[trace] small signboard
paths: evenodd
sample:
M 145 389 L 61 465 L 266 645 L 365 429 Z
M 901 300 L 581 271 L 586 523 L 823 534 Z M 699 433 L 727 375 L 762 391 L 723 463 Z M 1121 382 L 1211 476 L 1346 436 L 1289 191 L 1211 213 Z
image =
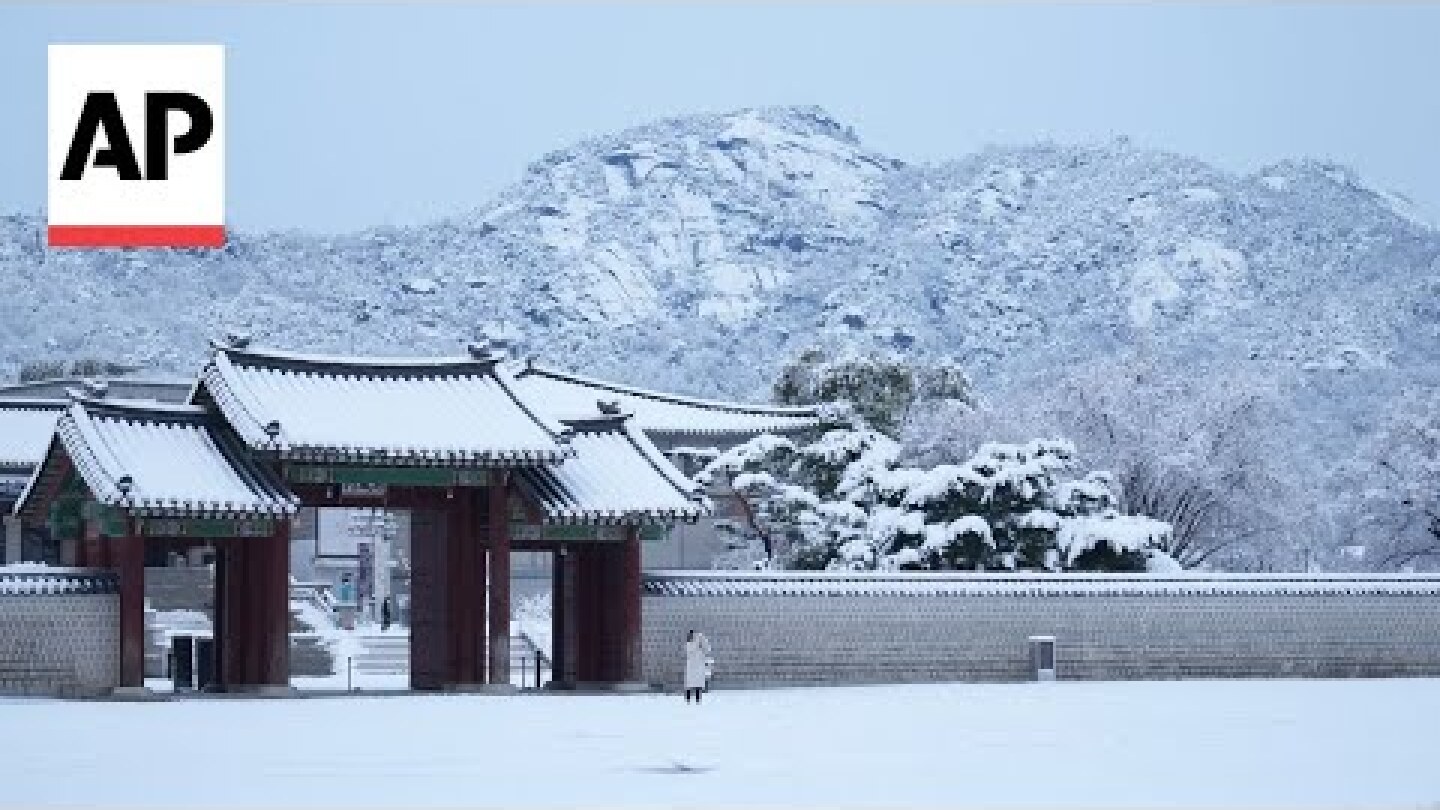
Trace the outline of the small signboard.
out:
M 380 500 L 385 498 L 387 493 L 387 485 L 379 483 L 340 483 L 340 494 L 342 498 L 361 499 L 375 499 Z
M 545 525 L 510 523 L 510 531 L 512 539 L 517 542 L 583 542 L 616 543 L 624 541 L 626 527 L 613 525 Z

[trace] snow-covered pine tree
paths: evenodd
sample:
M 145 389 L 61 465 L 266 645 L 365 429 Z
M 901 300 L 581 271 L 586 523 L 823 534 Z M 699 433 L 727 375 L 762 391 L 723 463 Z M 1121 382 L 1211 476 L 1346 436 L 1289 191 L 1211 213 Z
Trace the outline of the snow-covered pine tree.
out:
M 968 377 L 957 363 L 948 359 L 925 362 L 873 353 L 833 359 L 820 349 L 809 349 L 783 368 L 772 390 L 774 400 L 781 405 L 846 405 L 861 423 L 892 436 L 897 435 L 916 407 L 937 402 L 972 404 L 972 388 Z

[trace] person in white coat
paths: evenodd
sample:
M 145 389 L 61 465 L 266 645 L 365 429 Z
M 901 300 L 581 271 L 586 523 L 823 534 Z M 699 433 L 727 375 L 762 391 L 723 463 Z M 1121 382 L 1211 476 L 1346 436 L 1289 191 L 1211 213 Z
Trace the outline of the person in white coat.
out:
M 705 636 L 692 629 L 688 634 L 684 650 L 684 685 L 685 699 L 688 704 L 692 698 L 699 704 L 709 676 L 711 648 Z

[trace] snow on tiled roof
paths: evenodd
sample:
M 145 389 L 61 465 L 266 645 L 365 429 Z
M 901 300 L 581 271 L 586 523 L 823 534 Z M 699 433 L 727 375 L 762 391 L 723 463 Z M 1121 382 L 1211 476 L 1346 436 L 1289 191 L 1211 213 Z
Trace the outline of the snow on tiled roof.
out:
M 298 502 L 271 472 L 259 465 L 226 431 L 218 415 L 197 406 L 77 399 L 60 418 L 55 436 L 97 502 L 122 507 L 134 515 L 175 516 L 289 515 L 295 513 Z M 28 491 L 21 501 L 22 508 L 29 496 Z
M 13 595 L 50 595 L 109 594 L 118 592 L 118 578 L 114 573 L 82 568 L 55 567 L 37 563 L 19 563 L 0 567 L 0 596 Z
M 566 420 L 572 431 L 570 443 L 576 455 L 554 466 L 521 470 L 520 483 L 535 499 L 548 522 L 596 521 L 622 523 L 693 521 L 709 514 L 709 504 L 695 484 L 679 472 L 624 415 L 607 415 L 588 419 Z
M 1103 596 L 1180 595 L 1440 595 L 1440 575 L 1410 574 L 1373 575 L 1357 574 L 1165 574 L 995 574 L 956 572 L 934 573 L 812 572 L 646 572 L 643 587 L 645 594 L 692 597 L 723 596 Z
M 633 414 L 635 425 L 646 432 L 660 434 L 753 434 L 794 431 L 814 427 L 820 423 L 816 409 L 756 406 L 702 399 L 658 392 L 584 377 L 529 363 L 524 369 L 516 373 L 515 380 L 520 392 L 554 418 L 560 419 L 595 413 L 597 400 L 617 402 L 621 410 Z
M 55 425 L 66 403 L 57 400 L 17 399 L 0 399 L 0 467 L 33 467 L 42 461 L 54 431 Z
M 277 451 L 283 458 L 456 466 L 471 465 L 531 465 L 564 459 L 570 452 L 558 439 L 559 426 L 536 413 L 515 393 L 513 382 L 492 357 L 478 353 L 462 358 L 373 358 L 306 355 L 218 346 L 201 377 L 193 402 L 203 388 L 246 444 L 257 449 Z

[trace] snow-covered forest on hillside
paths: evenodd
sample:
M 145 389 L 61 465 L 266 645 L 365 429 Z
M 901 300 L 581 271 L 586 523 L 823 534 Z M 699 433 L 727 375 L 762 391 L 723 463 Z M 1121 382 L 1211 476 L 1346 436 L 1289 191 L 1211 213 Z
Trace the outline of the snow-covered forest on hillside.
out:
M 966 396 L 929 397 L 873 428 L 895 444 L 884 475 L 854 490 L 815 492 L 824 502 L 858 504 L 894 543 L 882 551 L 919 566 L 927 554 L 960 558 L 974 523 L 956 522 L 956 503 L 920 495 L 915 473 L 1067 457 L 1063 468 L 1043 469 L 1005 521 L 988 520 L 995 555 L 1024 554 L 1022 516 L 1054 527 L 1046 547 L 1062 557 L 1061 529 L 1106 516 L 1145 516 L 1170 525 L 1157 544 L 1178 564 L 1238 570 L 1390 570 L 1438 566 L 1436 399 L 1440 381 L 1440 235 L 1398 196 L 1333 163 L 1294 159 L 1242 175 L 1125 142 L 994 147 L 941 164 L 913 165 L 866 147 L 855 132 L 820 109 L 788 106 L 670 119 L 591 139 L 541 157 L 509 188 L 472 210 L 425 226 L 339 234 L 234 234 L 223 251 L 47 251 L 41 216 L 0 216 L 0 370 L 12 379 L 72 370 L 189 373 L 201 362 L 208 338 L 243 331 L 263 344 L 337 353 L 449 353 L 482 336 L 574 371 L 679 392 L 764 401 L 812 349 L 834 364 L 888 362 L 964 375 Z M 1064 488 L 1083 484 L 1096 503 L 1071 504 Z M 857 516 L 825 515 L 840 538 Z M 774 486 L 799 485 L 772 460 Z

